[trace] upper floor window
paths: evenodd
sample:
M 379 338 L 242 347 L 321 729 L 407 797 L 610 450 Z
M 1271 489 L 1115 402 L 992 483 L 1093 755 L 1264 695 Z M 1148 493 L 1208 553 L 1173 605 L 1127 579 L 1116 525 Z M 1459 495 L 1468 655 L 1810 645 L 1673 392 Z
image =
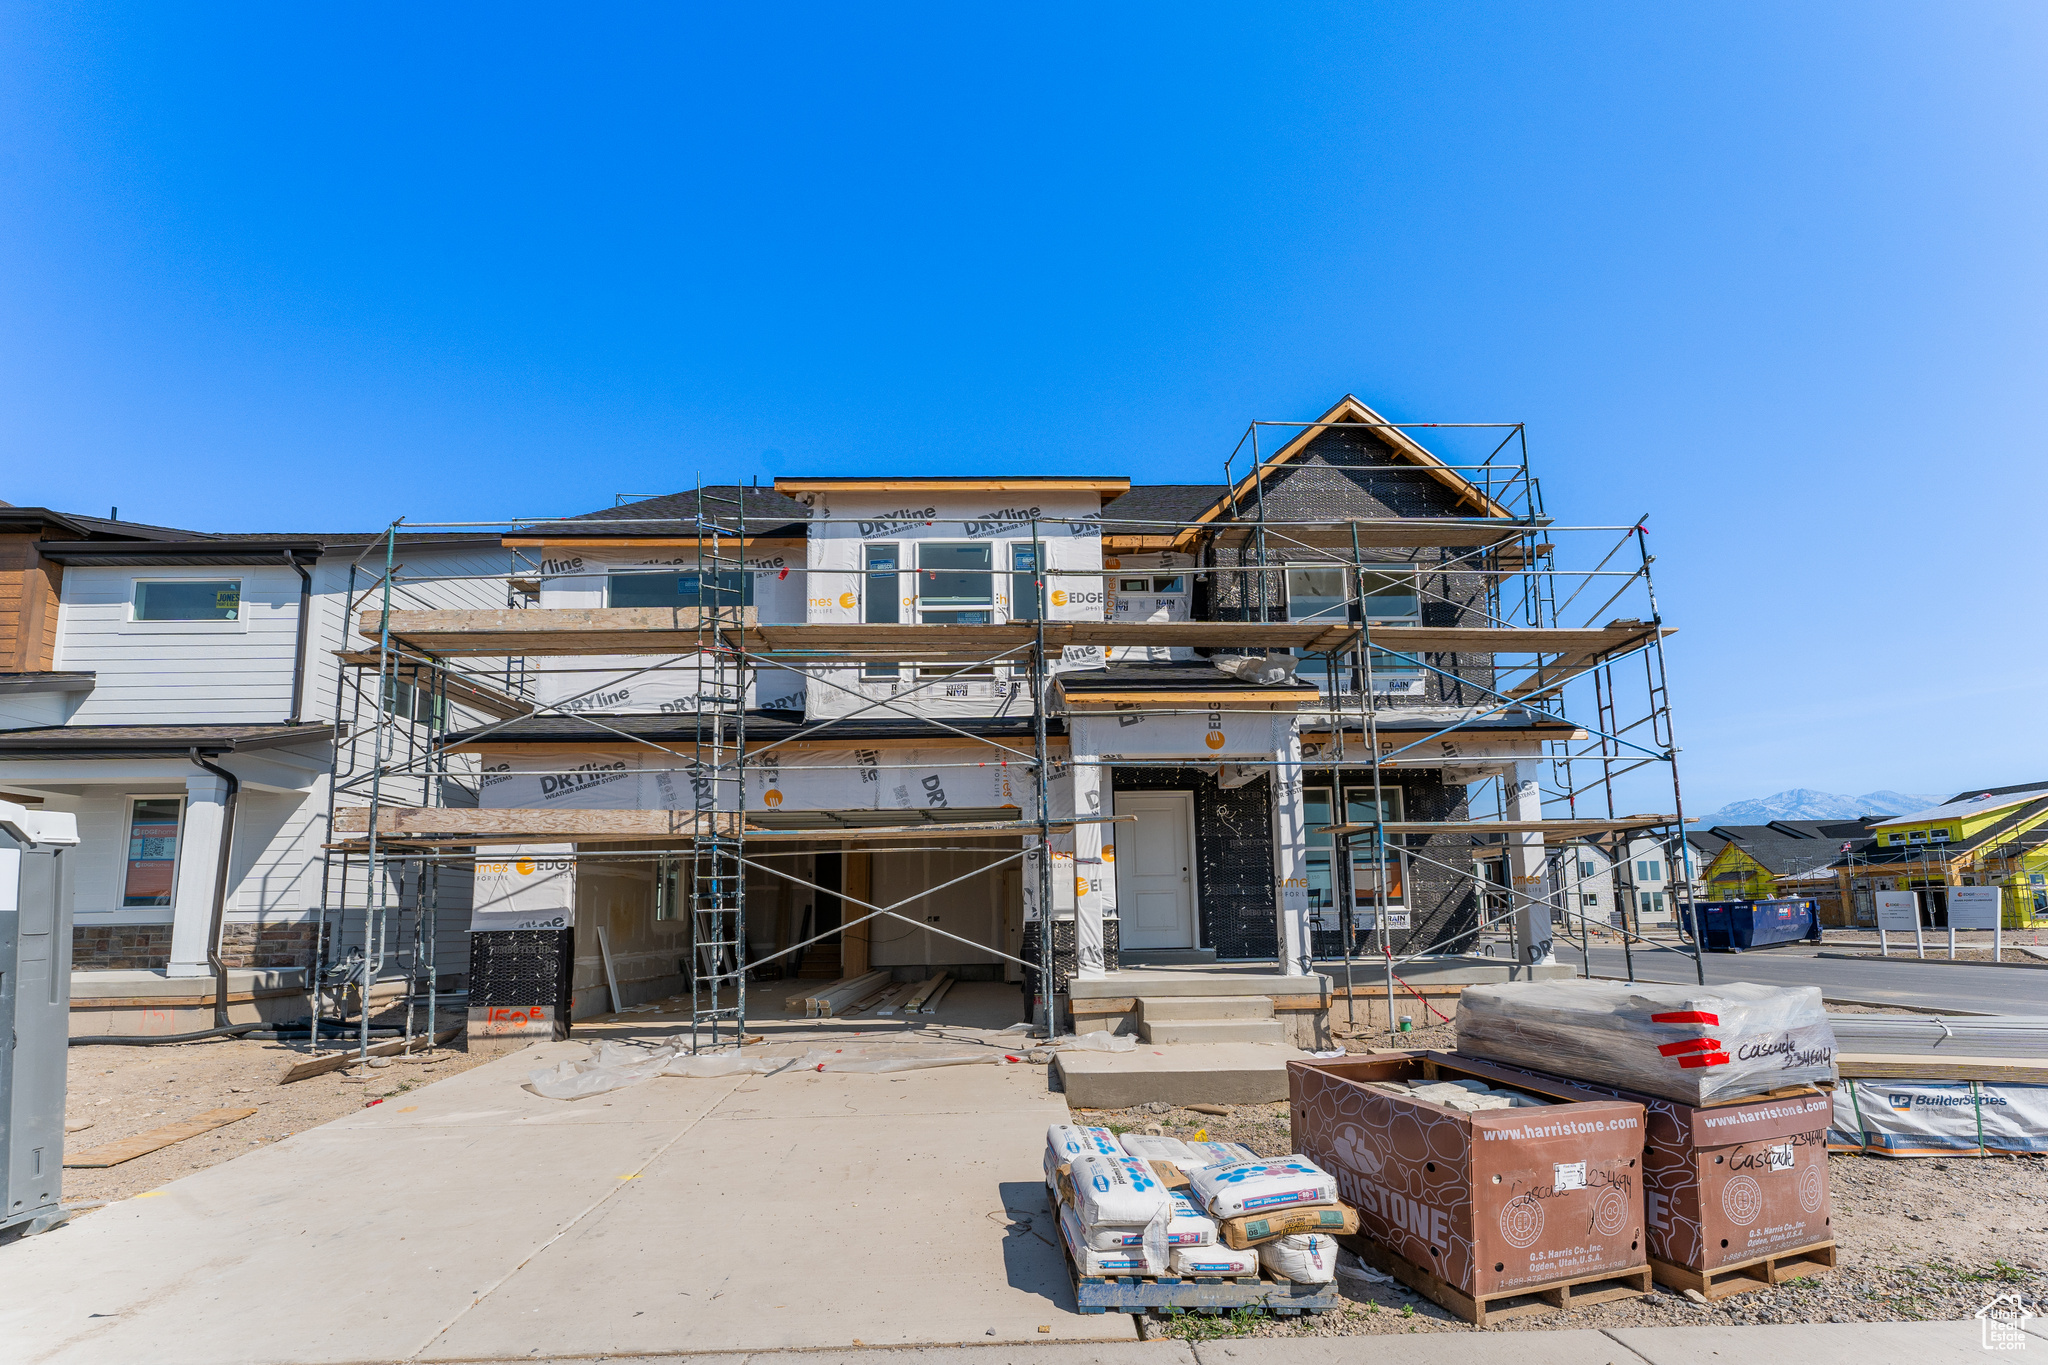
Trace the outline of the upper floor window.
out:
M 917 577 L 920 618 L 924 623 L 981 625 L 991 623 L 993 606 L 993 547 L 986 543 L 921 542 Z
M 1578 864 L 1579 875 L 1581 879 L 1588 879 L 1598 875 L 1597 864 L 1591 861 L 1580 860 Z
M 1951 837 L 1951 832 L 1945 828 L 1938 828 L 1929 831 L 1929 841 L 1934 842 L 1948 842 Z
M 863 547 L 864 597 L 863 620 L 868 623 L 895 624 L 901 620 L 898 580 L 900 565 L 898 544 L 894 543 L 869 543 Z M 864 666 L 863 677 L 873 679 L 892 679 L 899 677 L 901 671 L 897 663 L 872 661 Z
M 1121 595 L 1185 595 L 1187 591 L 1186 576 L 1179 574 L 1137 576 L 1118 576 L 1115 580 L 1117 592 Z
M 132 619 L 138 621 L 238 621 L 241 598 L 241 582 L 237 580 L 158 580 L 135 582 Z
M 1638 882 L 1650 882 L 1662 880 L 1662 867 L 1659 861 L 1638 861 L 1636 865 L 1637 877 Z
M 1042 600 L 1037 571 L 1037 544 L 1026 542 L 1010 546 L 1012 576 L 1009 611 L 1010 619 L 1021 621 L 1039 619 L 1042 614 Z
M 384 709 L 396 718 L 430 726 L 438 726 L 445 722 L 447 715 L 447 700 L 396 676 L 387 676 L 384 681 Z
M 723 571 L 714 575 L 667 570 L 663 571 L 615 571 L 607 575 L 607 605 L 614 607 L 711 607 L 750 606 L 754 604 L 753 573 L 746 571 Z
M 122 904 L 126 907 L 170 906 L 173 902 L 176 862 L 183 802 L 176 798 L 135 799 L 132 806 Z

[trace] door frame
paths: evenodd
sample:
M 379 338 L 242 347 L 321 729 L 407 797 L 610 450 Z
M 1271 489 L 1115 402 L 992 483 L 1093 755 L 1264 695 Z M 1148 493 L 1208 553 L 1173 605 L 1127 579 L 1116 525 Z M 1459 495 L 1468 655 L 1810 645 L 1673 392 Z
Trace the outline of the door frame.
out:
M 1189 858 L 1187 889 L 1189 915 L 1188 942 L 1170 947 L 1152 945 L 1162 951 L 1202 948 L 1202 923 L 1200 913 L 1200 871 L 1194 810 L 1194 792 L 1186 789 L 1144 789 L 1112 794 L 1112 815 L 1118 814 L 1113 803 L 1120 798 L 1170 798 L 1179 806 L 1184 816 L 1181 825 Z M 1118 881 L 1117 895 L 1119 922 L 1125 905 L 1136 903 L 1127 899 L 1120 881 L 1123 860 L 1120 855 L 1116 860 Z M 1116 843 L 1120 826 L 1113 823 L 1109 825 L 1112 845 Z

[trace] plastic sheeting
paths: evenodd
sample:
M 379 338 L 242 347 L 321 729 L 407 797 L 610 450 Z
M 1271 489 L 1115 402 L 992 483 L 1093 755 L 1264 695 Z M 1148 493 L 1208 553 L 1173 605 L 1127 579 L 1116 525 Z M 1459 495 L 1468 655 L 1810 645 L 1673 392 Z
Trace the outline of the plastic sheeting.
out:
M 1818 988 L 1782 988 L 1742 983 L 1703 987 L 1575 980 L 1471 986 L 1462 993 L 1456 1024 L 1458 1052 L 1569 1078 L 1582 1079 L 1697 1106 L 1834 1080 L 1836 1043 Z
M 2048 1153 L 2048 1086 L 1965 1081 L 1957 1082 L 1845 1079 L 1833 1092 L 1828 1144 L 1831 1151 L 1853 1151 L 1889 1157 L 2031 1155 Z

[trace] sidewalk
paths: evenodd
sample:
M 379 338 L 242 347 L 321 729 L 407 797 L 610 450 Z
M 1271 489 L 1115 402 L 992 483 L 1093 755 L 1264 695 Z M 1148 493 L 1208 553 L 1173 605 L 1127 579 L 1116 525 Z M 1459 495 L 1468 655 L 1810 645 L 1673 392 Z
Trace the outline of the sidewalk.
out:
M 945 1346 L 893 1350 L 638 1356 L 633 1365 L 972 1365 L 1778 1365 L 1950 1365 L 2005 1360 L 2019 1364 L 2048 1350 L 2048 1333 L 2036 1319 L 2025 1351 L 1984 1351 L 1977 1322 L 1707 1327 L 1419 1335 L 1414 1337 L 1217 1339 L 1193 1344 L 1172 1340 L 1135 1343 Z M 538 1365 L 597 1365 L 603 1357 L 532 1357 Z

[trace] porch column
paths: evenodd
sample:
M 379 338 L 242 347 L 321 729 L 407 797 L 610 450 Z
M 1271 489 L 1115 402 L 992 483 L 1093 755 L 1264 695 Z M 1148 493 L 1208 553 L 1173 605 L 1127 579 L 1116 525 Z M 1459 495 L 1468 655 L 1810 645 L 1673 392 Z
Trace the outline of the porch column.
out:
M 1508 847 L 1513 894 L 1513 938 L 1516 960 L 1523 965 L 1554 963 L 1552 917 L 1545 868 L 1544 836 L 1539 832 L 1508 835 Z M 1507 818 L 1512 821 L 1534 821 L 1543 818 L 1539 781 L 1540 762 L 1522 761 L 1514 764 L 1514 780 L 1509 792 Z
M 223 828 L 227 782 L 210 773 L 200 771 L 186 777 L 187 801 L 178 839 L 176 878 L 173 893 L 173 922 L 167 975 L 174 977 L 210 976 L 213 972 L 208 962 L 213 904 Z
M 1082 979 L 1100 979 L 1106 976 L 1103 923 L 1105 904 L 1102 853 L 1103 827 L 1099 824 L 1076 824 L 1072 834 L 1073 861 L 1072 866 L 1077 948 L 1076 976 Z M 1071 776 L 1073 816 L 1078 819 L 1101 816 L 1105 804 L 1103 779 L 1090 723 L 1082 722 L 1074 726 Z
M 1278 920 L 1278 968 L 1283 975 L 1302 975 L 1313 971 L 1313 946 L 1311 936 L 1306 832 L 1303 808 L 1302 753 L 1298 731 L 1288 716 L 1284 733 L 1276 734 L 1270 790 Z

